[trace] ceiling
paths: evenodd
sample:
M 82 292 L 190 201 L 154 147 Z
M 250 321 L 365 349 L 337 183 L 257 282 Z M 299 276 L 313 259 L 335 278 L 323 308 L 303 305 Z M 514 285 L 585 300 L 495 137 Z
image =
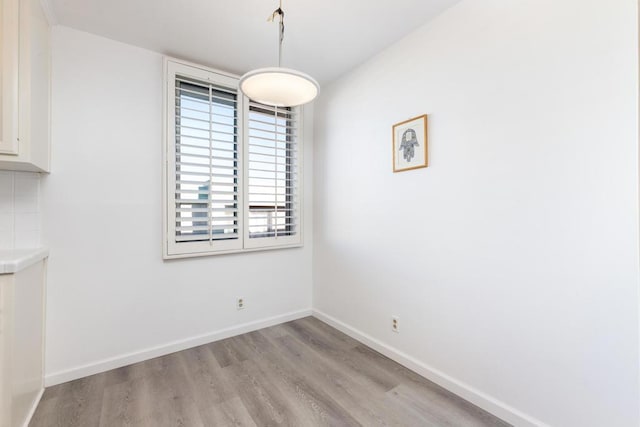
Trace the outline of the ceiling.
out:
M 239 74 L 255 68 L 277 65 L 277 24 L 267 22 L 267 17 L 278 7 L 277 0 L 48 0 L 57 23 L 180 58 Z M 321 84 L 329 82 L 364 61 L 460 0 L 390 0 L 385 2 L 368 0 L 283 0 L 285 15 L 285 34 L 282 66 L 301 70 L 314 76 Z

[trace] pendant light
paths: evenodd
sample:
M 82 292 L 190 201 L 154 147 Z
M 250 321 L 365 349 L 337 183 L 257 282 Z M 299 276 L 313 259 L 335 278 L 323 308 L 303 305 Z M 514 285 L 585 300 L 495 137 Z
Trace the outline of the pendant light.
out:
M 274 11 L 268 21 L 272 21 L 279 17 L 278 67 L 262 68 L 250 71 L 241 77 L 239 84 L 241 91 L 249 98 L 260 103 L 276 107 L 293 107 L 311 102 L 319 93 L 319 84 L 311 76 L 296 70 L 281 67 L 282 51 L 282 45 L 284 37 L 284 12 L 282 8 L 282 0 L 280 0 L 280 7 Z

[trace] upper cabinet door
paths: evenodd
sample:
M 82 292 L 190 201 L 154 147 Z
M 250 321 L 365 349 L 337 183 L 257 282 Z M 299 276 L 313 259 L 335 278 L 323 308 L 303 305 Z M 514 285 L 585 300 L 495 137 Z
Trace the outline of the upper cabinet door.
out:
M 19 0 L 0 0 L 0 47 L 1 53 L 0 74 L 1 78 L 0 93 L 0 154 L 19 155 L 19 127 L 19 51 L 19 9 Z
M 51 27 L 40 0 L 0 0 L 0 170 L 16 170 L 40 172 L 50 172 L 50 79 Z

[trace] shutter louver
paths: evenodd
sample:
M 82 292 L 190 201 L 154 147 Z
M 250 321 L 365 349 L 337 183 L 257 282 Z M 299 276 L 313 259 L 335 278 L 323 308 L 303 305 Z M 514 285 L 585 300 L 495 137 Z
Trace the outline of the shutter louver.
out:
M 208 242 L 213 245 L 215 241 L 241 238 L 238 222 L 239 213 L 238 154 L 238 112 L 236 91 L 204 82 L 176 76 L 175 85 L 175 242 Z
M 247 225 L 249 239 L 293 237 L 299 234 L 299 167 L 298 148 L 299 110 L 267 106 L 251 101 L 248 108 L 247 131 L 247 165 L 248 193 L 245 197 L 248 208 Z

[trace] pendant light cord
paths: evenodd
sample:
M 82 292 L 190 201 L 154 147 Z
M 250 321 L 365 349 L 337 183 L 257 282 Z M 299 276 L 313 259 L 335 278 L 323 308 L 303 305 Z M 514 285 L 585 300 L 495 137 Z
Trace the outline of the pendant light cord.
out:
M 268 20 L 268 21 L 272 22 L 278 15 L 280 19 L 279 24 L 279 28 L 278 41 L 279 39 L 278 48 L 278 67 L 281 67 L 282 57 L 282 45 L 284 37 L 284 12 L 282 9 L 282 0 L 280 0 L 279 4 L 279 8 L 274 11 Z

